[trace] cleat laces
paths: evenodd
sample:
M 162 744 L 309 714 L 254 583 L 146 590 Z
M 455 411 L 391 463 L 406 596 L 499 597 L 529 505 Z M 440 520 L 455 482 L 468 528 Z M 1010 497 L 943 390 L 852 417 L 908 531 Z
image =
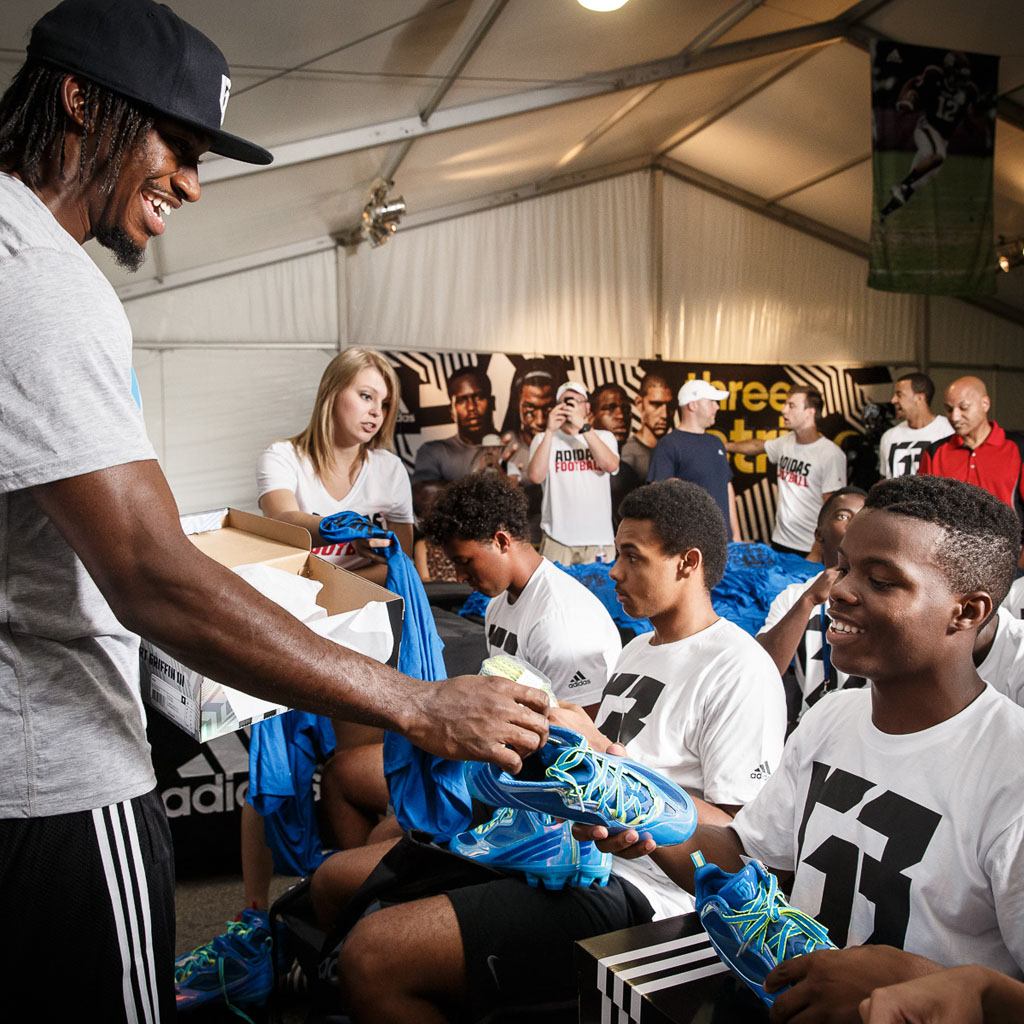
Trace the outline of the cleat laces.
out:
M 231 1012 L 250 1024 L 255 1024 L 252 1020 L 242 1009 L 231 1002 L 228 989 L 229 979 L 225 977 L 225 952 L 231 953 L 230 939 L 234 937 L 247 941 L 251 940 L 255 929 L 252 924 L 238 920 L 227 922 L 226 932 L 218 936 L 203 946 L 199 947 L 176 963 L 174 973 L 175 986 L 180 986 L 187 983 L 194 975 L 203 973 L 208 968 L 216 967 L 218 981 L 225 1005 Z M 265 943 L 269 946 L 269 934 Z
M 629 771 L 625 763 L 604 758 L 588 759 L 589 749 L 582 744 L 563 751 L 547 770 L 547 775 L 569 788 L 563 799 L 565 803 L 584 809 L 588 806 L 596 808 L 601 814 L 627 827 L 641 827 L 647 818 L 661 814 L 662 801 L 646 781 Z M 574 772 L 585 760 L 594 770 L 587 782 L 581 784 Z
M 737 953 L 740 957 L 753 946 L 756 952 L 768 950 L 777 964 L 794 955 L 809 951 L 806 945 L 789 953 L 789 945 L 792 940 L 819 943 L 832 947 L 826 931 L 816 920 L 790 905 L 779 895 L 777 879 L 769 873 L 769 884 L 737 910 L 718 909 L 722 919 L 736 926 L 742 941 Z

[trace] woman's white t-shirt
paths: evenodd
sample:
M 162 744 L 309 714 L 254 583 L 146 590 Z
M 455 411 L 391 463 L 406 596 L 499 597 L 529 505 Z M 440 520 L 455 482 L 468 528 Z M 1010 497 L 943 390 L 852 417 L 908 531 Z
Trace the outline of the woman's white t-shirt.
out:
M 294 493 L 299 509 L 304 513 L 325 516 L 342 511 L 352 511 L 371 519 L 375 524 L 386 528 L 393 524 L 414 522 L 411 487 L 407 471 L 399 458 L 387 450 L 370 450 L 350 491 L 340 500 L 329 495 L 307 456 L 300 456 L 291 441 L 276 441 L 259 456 L 257 479 L 259 500 L 270 491 L 287 490 Z M 352 545 L 345 545 L 345 549 L 327 556 L 329 560 L 349 570 L 370 564 L 368 560 L 356 554 Z

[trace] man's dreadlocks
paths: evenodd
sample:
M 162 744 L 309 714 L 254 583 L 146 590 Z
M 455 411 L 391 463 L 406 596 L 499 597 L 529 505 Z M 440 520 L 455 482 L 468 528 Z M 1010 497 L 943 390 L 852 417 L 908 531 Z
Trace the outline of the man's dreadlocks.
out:
M 19 71 L 0 101 L 0 168 L 18 173 L 28 185 L 39 187 L 43 162 L 59 155 L 59 173 L 64 171 L 67 121 L 61 99 L 61 85 L 69 73 L 41 62 L 29 60 Z M 78 171 L 79 182 L 84 182 L 94 172 L 102 141 L 108 138 L 110 146 L 105 175 L 99 187 L 108 193 L 115 183 L 124 157 L 153 125 L 153 118 L 146 108 L 83 77 L 85 115 Z

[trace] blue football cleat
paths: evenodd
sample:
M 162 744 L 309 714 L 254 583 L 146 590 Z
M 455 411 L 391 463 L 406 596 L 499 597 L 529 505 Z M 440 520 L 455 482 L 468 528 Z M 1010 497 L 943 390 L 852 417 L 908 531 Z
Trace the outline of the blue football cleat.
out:
M 227 931 L 206 944 L 175 959 L 176 1006 L 179 1013 L 191 1011 L 208 1005 L 223 1004 L 248 1020 L 236 1007 L 243 1005 L 265 1005 L 273 987 L 272 941 L 267 912 L 248 909 L 243 911 L 238 921 L 228 922 Z
M 719 957 L 770 1008 L 779 992 L 768 994 L 763 987 L 764 979 L 772 969 L 784 960 L 821 949 L 835 949 L 826 929 L 811 917 L 791 906 L 779 890 L 777 879 L 756 860 L 752 860 L 740 871 L 730 874 L 706 862 L 699 851 L 690 856 L 697 870 L 694 879 L 697 912 Z
M 580 733 L 551 724 L 547 745 L 525 760 L 520 775 L 514 776 L 489 763 L 469 762 L 465 764 L 465 780 L 472 797 L 496 807 L 513 807 L 593 825 L 604 825 L 612 833 L 633 829 L 654 839 L 660 845 L 674 845 L 688 840 L 698 824 L 694 803 L 681 788 L 661 774 L 627 758 L 594 752 Z
M 567 885 L 571 887 L 587 887 L 596 882 L 601 886 L 606 886 L 611 866 L 611 855 L 601 853 L 592 842 L 580 842 L 572 836 L 570 822 L 559 822 L 548 815 L 511 808 L 501 808 L 490 821 L 453 838 L 449 845 L 450 851 L 472 860 L 494 867 L 523 873 L 528 883 L 535 887 L 541 885 L 550 890 L 558 890 Z

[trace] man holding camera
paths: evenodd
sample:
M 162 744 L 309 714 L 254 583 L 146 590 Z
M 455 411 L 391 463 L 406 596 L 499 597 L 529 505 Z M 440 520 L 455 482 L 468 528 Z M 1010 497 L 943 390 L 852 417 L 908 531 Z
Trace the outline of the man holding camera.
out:
M 618 445 L 612 432 L 592 428 L 587 419 L 589 410 L 588 391 L 578 381 L 569 381 L 560 386 L 544 433 L 535 437 L 531 443 L 528 473 L 530 481 L 543 486 L 541 555 L 566 565 L 600 561 L 611 562 L 615 557 L 611 502 L 610 477 L 619 471 Z

